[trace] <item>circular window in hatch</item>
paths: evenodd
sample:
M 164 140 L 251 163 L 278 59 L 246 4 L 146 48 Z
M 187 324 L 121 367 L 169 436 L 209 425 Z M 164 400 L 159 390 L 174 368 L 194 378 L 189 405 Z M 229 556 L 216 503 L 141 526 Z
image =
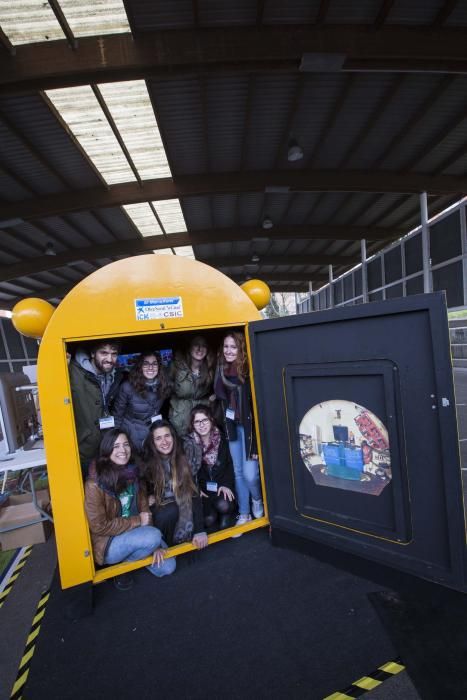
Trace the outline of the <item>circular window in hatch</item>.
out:
M 301 421 L 299 429 L 299 447 L 302 460 L 317 485 L 366 493 L 370 495 L 379 495 L 392 480 L 390 448 L 387 428 L 376 415 L 364 407 L 349 401 L 335 399 L 316 404 L 306 412 Z

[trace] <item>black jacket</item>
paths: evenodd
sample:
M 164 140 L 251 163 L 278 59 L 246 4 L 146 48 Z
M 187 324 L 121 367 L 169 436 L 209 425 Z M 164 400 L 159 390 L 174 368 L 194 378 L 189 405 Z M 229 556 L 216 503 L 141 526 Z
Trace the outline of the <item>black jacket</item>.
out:
M 238 385 L 242 394 L 242 404 L 245 408 L 242 423 L 245 434 L 245 448 L 247 459 L 251 459 L 253 455 L 257 455 L 258 451 L 256 437 L 252 405 L 252 398 L 249 378 L 247 378 L 244 383 Z M 237 440 L 236 422 L 226 417 L 226 411 L 229 405 L 229 398 L 227 388 L 224 384 L 220 375 L 219 368 L 217 368 L 214 383 L 214 391 L 221 404 L 222 410 L 222 419 L 224 422 L 224 427 L 229 441 L 233 441 Z
M 159 385 L 155 385 L 154 388 L 147 388 L 143 395 L 137 392 L 129 381 L 124 381 L 121 385 L 117 396 L 114 403 L 113 412 L 116 427 L 125 431 L 137 450 L 140 451 L 151 426 L 151 417 L 159 414 L 165 399 L 160 396 Z

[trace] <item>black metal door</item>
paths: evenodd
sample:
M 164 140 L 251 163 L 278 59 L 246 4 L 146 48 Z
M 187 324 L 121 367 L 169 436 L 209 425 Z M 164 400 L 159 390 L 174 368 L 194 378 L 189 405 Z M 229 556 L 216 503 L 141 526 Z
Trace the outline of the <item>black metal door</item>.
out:
M 255 322 L 249 325 L 254 383 L 271 526 L 459 589 L 466 589 L 465 523 L 448 331 L 444 292 L 278 319 Z

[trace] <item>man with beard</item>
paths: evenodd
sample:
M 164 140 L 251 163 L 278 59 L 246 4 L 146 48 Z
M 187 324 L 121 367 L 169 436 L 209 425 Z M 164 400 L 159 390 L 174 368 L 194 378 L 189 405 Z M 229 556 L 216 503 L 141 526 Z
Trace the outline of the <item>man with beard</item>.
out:
M 119 350 L 119 344 L 111 339 L 99 341 L 90 347 L 90 355 L 84 348 L 78 348 L 74 358 L 70 363 L 70 379 L 76 428 L 81 465 L 85 477 L 90 463 L 96 457 L 101 439 L 103 430 L 114 427 L 114 421 L 111 414 L 112 406 L 120 384 L 125 374 L 116 367 Z

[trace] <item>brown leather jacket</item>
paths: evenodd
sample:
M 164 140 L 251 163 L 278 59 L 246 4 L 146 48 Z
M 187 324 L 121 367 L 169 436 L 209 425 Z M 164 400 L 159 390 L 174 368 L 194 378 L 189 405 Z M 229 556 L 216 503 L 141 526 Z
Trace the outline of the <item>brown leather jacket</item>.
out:
M 118 498 L 100 487 L 96 480 L 89 478 L 85 484 L 85 508 L 90 528 L 94 559 L 100 565 L 104 564 L 104 558 L 110 538 L 137 527 L 141 526 L 140 515 L 121 518 L 121 504 Z M 150 512 L 147 497 L 146 488 L 143 482 L 138 481 L 137 506 L 139 512 Z

